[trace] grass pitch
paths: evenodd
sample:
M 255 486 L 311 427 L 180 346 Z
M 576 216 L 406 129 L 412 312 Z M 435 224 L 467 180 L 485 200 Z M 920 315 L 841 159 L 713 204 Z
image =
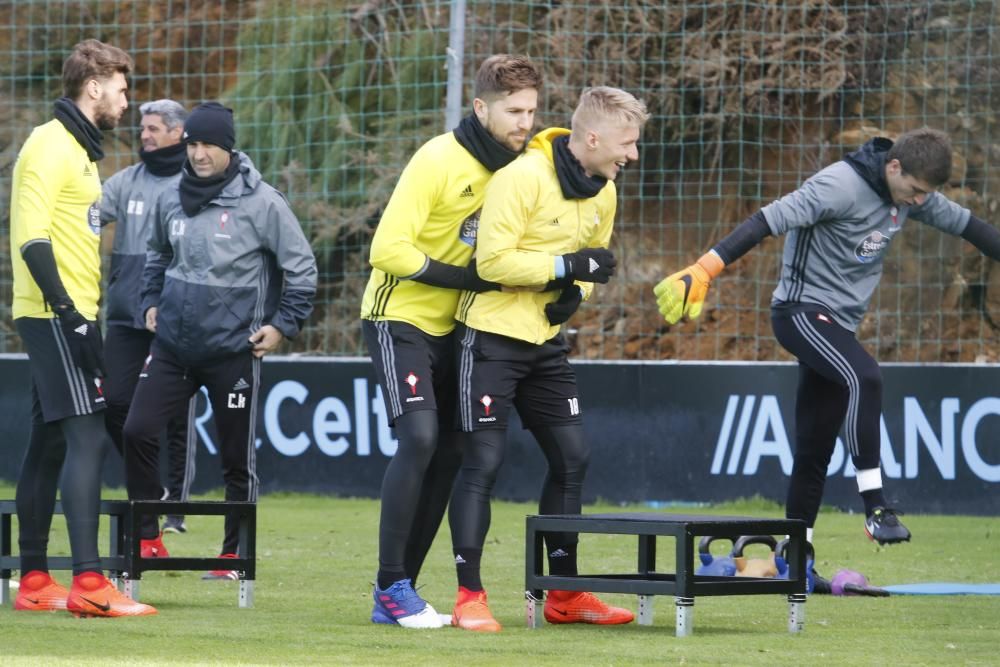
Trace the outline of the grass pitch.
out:
M 493 611 L 505 628 L 499 635 L 481 635 L 450 628 L 427 632 L 370 624 L 371 585 L 376 569 L 378 501 L 284 494 L 262 497 L 258 518 L 258 576 L 254 609 L 238 609 L 235 582 L 203 582 L 197 572 L 150 572 L 143 575 L 139 598 L 159 608 L 159 616 L 127 619 L 77 619 L 65 613 L 39 614 L 0 609 L 0 665 L 163 665 L 280 665 L 303 664 L 503 665 L 776 664 L 999 664 L 995 640 L 1000 636 L 1000 596 L 894 596 L 886 599 L 812 596 L 806 606 L 806 630 L 800 635 L 786 632 L 787 605 L 783 596 L 704 597 L 696 599 L 693 637 L 675 638 L 672 598 L 659 598 L 653 627 L 546 626 L 532 631 L 525 627 L 523 593 L 524 516 L 535 511 L 534 505 L 496 502 L 482 571 Z M 931 581 L 1000 582 L 1000 518 L 909 515 L 904 519 L 914 534 L 913 543 L 880 549 L 864 537 L 861 516 L 825 511 L 817 525 L 818 570 L 829 577 L 842 566 L 864 572 L 875 585 Z M 582 535 L 580 571 L 590 573 L 635 571 L 635 537 Z M 447 528 L 440 533 L 421 576 L 421 594 L 441 612 L 450 612 L 456 587 Z M 222 518 L 190 517 L 188 534 L 164 538 L 172 555 L 214 556 L 221 540 Z M 781 507 L 761 501 L 746 501 L 705 509 L 701 513 L 781 517 Z M 54 518 L 52 554 L 67 554 L 63 517 Z M 669 538 L 663 538 L 658 565 L 665 572 L 671 563 Z M 647 508 L 592 505 L 585 512 L 643 511 Z M 623 595 L 604 595 L 610 602 L 635 609 L 635 598 Z M 13 486 L 0 484 L 0 497 L 13 498 Z M 60 571 L 55 576 L 66 585 L 70 574 Z M 111 490 L 104 497 L 123 497 L 122 491 Z

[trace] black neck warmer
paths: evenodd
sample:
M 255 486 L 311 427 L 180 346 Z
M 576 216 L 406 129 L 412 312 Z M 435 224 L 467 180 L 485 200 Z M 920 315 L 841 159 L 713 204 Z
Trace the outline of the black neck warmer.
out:
M 569 149 L 569 135 L 562 135 L 552 141 L 555 168 L 563 195 L 567 199 L 588 199 L 599 193 L 609 180 L 601 176 L 587 176 L 581 164 Z
M 233 152 L 228 166 L 224 172 L 218 175 L 206 178 L 199 178 L 194 172 L 189 162 L 185 161 L 179 185 L 180 202 L 186 215 L 192 217 L 211 202 L 223 189 L 230 182 L 240 173 L 240 160 L 237 154 Z
M 485 129 L 475 114 L 471 114 L 461 120 L 458 126 L 453 132 L 457 141 L 490 171 L 494 172 L 512 162 L 520 153 L 511 150 L 496 140 L 489 131 Z
M 138 155 L 152 175 L 161 177 L 172 176 L 180 172 L 186 160 L 186 144 L 182 142 L 151 151 L 140 150 Z
M 100 161 L 104 157 L 104 153 L 101 147 L 103 136 L 100 130 L 86 117 L 69 97 L 63 97 L 56 100 L 54 104 L 54 115 L 86 151 L 89 159 L 94 162 Z
M 879 196 L 887 203 L 892 203 L 892 196 L 885 175 L 885 168 L 887 153 L 894 143 L 885 137 L 877 137 L 863 144 L 857 151 L 849 153 L 843 158 L 846 163 L 853 168 Z

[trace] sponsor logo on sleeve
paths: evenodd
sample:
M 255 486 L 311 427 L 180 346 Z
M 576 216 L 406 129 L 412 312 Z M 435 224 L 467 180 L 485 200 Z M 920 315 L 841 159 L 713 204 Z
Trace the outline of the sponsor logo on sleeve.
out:
M 101 227 L 100 222 L 100 202 L 99 200 L 90 205 L 87 212 L 87 220 L 90 231 L 96 235 L 100 234 Z
M 469 246 L 475 248 L 476 246 L 478 228 L 481 212 L 480 208 L 467 217 L 462 223 L 459 228 L 459 240 Z

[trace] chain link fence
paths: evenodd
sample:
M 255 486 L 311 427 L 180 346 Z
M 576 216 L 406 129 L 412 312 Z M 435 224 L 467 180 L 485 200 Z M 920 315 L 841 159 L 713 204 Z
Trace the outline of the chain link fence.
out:
M 571 340 L 577 357 L 612 359 L 774 360 L 788 358 L 771 337 L 767 308 L 780 265 L 781 239 L 771 239 L 732 266 L 714 284 L 700 322 L 667 327 L 657 313 L 651 285 L 667 274 L 689 263 L 742 219 L 875 134 L 891 136 L 924 124 L 950 132 L 956 148 L 952 181 L 943 192 L 994 223 L 1000 196 L 1000 138 L 992 83 L 1000 81 L 1000 55 L 993 49 L 1000 13 L 994 1 L 709 1 L 574 0 L 541 2 L 469 1 L 464 11 L 464 104 L 471 106 L 471 78 L 481 59 L 495 52 L 529 53 L 546 72 L 537 127 L 565 124 L 583 86 L 605 84 L 623 87 L 646 101 L 654 116 L 642 136 L 640 163 L 619 176 L 620 204 L 613 249 L 620 260 L 620 274 L 572 319 Z M 0 3 L 0 154 L 0 352 L 21 350 L 10 319 L 9 180 L 18 150 L 33 126 L 47 121 L 60 90 L 60 65 L 74 43 L 92 36 L 124 48 L 135 58 L 130 110 L 119 129 L 108 135 L 102 178 L 136 161 L 139 102 L 169 96 L 187 105 L 218 98 L 236 110 L 238 145 L 289 198 L 313 244 L 321 270 L 315 316 L 286 351 L 320 355 L 364 355 L 357 317 L 367 273 L 368 241 L 401 170 L 418 145 L 443 130 L 451 3 L 432 0 L 317 1 L 164 0 L 160 2 L 21 0 Z M 1000 317 L 1000 271 L 961 240 L 913 223 L 891 248 L 880 288 L 858 335 L 884 361 L 997 361 Z

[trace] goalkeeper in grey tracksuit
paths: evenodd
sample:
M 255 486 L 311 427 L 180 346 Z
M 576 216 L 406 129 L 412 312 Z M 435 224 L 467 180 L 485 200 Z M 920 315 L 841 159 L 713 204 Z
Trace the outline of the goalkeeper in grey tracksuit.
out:
M 890 243 L 910 219 L 966 239 L 991 259 L 1000 260 L 1000 232 L 936 191 L 949 181 L 952 158 L 951 142 L 944 133 L 926 128 L 906 132 L 895 142 L 878 137 L 808 179 L 799 189 L 757 211 L 693 265 L 661 281 L 655 288 L 659 309 L 669 324 L 699 315 L 709 282 L 724 268 L 769 236 L 786 235 L 780 280 L 771 301 L 773 330 L 779 343 L 800 360 L 795 415 L 795 457 L 786 503 L 786 517 L 805 520 L 810 543 L 825 484 L 827 468 L 842 424 L 866 513 L 865 529 L 870 538 L 882 544 L 909 541 L 910 533 L 884 498 L 880 465 L 880 426 L 882 383 L 879 365 L 856 339 L 856 331 L 882 275 L 882 261 Z
M 142 308 L 148 328 L 156 333 L 124 429 L 129 499 L 159 499 L 161 491 L 158 470 L 158 437 L 166 423 L 202 385 L 207 389 L 217 424 L 226 500 L 255 501 L 257 496 L 254 431 L 262 356 L 274 351 L 283 339 L 296 336 L 311 311 L 317 278 L 315 258 L 297 220 L 283 195 L 265 182 L 246 154 L 234 150 L 235 129 L 231 110 L 211 101 L 195 108 L 186 121 L 184 135 L 188 157 L 178 186 L 159 197 L 143 275 Z M 237 520 L 227 515 L 222 556 L 237 555 Z M 144 549 L 159 539 L 155 517 L 146 517 L 140 530 Z M 232 573 L 220 570 L 218 578 L 231 578 Z

